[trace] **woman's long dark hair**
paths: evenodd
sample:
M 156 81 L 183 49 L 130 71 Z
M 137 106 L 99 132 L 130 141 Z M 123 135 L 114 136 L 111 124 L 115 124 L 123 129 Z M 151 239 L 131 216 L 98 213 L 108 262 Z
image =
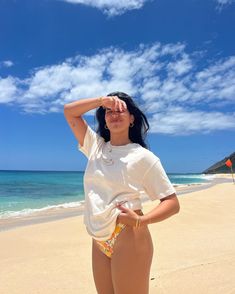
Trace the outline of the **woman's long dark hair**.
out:
M 147 119 L 143 112 L 141 111 L 130 96 L 125 93 L 121 92 L 113 92 L 107 95 L 108 96 L 117 96 L 126 103 L 129 112 L 134 115 L 134 126 L 129 128 L 129 137 L 132 142 L 140 144 L 144 148 L 148 149 L 148 147 L 144 140 L 147 134 L 147 132 L 149 128 L 149 124 Z M 104 138 L 105 142 L 109 141 L 110 139 L 110 131 L 107 129 L 105 129 L 105 110 L 103 107 L 99 107 L 96 111 L 96 119 L 98 123 L 97 133 Z

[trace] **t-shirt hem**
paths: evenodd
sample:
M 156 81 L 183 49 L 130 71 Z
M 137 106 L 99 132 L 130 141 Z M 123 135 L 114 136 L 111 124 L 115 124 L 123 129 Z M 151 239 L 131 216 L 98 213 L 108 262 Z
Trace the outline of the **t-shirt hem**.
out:
M 162 193 L 161 193 L 159 197 L 158 198 L 158 199 L 162 199 L 171 195 L 177 192 L 176 191 L 175 189 L 171 189 L 171 190 L 166 191 L 168 192 Z

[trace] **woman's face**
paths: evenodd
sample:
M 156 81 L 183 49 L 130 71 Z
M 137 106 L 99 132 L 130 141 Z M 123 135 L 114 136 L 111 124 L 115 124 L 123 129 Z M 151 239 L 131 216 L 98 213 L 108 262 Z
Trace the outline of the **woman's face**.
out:
M 123 131 L 129 129 L 130 124 L 133 122 L 134 122 L 134 117 L 133 115 L 129 113 L 128 109 L 126 109 L 123 111 L 122 112 L 118 111 L 112 111 L 111 109 L 107 108 L 105 110 L 105 118 L 106 124 L 110 132 L 118 132 Z

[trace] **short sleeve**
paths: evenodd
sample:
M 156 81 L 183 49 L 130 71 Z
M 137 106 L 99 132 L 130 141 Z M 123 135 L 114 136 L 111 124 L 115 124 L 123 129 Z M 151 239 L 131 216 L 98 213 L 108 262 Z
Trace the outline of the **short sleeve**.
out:
M 96 151 L 99 145 L 103 142 L 104 142 L 104 139 L 100 136 L 88 125 L 87 124 L 87 128 L 84 139 L 83 146 L 80 145 L 80 143 L 78 143 L 77 148 L 89 159 L 92 153 Z
M 175 188 L 174 188 L 169 179 L 161 163 L 160 159 L 157 159 L 153 165 L 148 169 L 144 175 L 143 180 L 143 186 L 144 190 L 147 194 L 151 200 L 161 199 L 170 195 L 176 192 Z

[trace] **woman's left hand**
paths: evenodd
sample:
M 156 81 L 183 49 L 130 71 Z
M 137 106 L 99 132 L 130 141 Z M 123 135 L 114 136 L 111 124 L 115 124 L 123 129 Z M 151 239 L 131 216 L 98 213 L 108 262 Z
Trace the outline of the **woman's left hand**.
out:
M 121 212 L 118 217 L 117 219 L 117 223 L 122 223 L 128 225 L 132 227 L 134 227 L 138 218 L 139 217 L 137 213 L 136 213 L 132 210 L 121 205 L 117 204 L 116 206 Z

